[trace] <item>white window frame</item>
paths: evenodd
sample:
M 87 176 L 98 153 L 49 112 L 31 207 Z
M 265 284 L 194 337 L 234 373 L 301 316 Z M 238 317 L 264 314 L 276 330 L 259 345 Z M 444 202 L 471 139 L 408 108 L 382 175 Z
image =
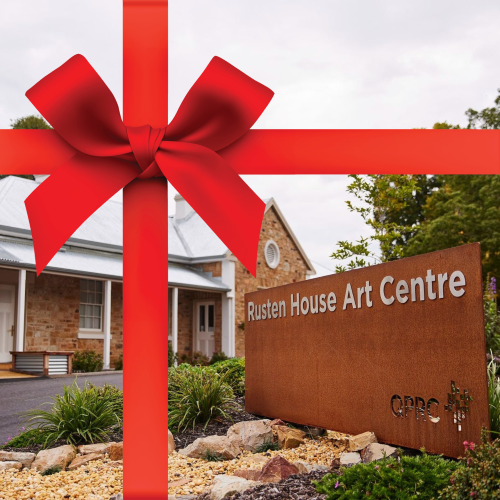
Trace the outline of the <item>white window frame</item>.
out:
M 102 283 L 102 302 L 100 306 L 101 308 L 101 328 L 84 328 L 79 325 L 78 339 L 104 339 L 105 334 L 104 332 L 105 310 L 105 282 L 101 280 L 90 279 L 86 278 L 82 278 L 80 281 L 80 292 L 82 291 L 81 284 L 83 280 L 87 281 L 91 281 L 98 282 Z M 81 311 L 82 302 L 80 298 L 79 307 L 79 311 Z M 80 323 L 80 316 L 79 321 Z

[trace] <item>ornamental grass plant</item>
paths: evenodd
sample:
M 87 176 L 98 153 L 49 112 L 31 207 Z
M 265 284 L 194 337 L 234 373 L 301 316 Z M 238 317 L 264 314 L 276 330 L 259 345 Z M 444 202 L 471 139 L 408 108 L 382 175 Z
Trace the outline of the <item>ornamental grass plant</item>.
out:
M 180 432 L 189 427 L 194 427 L 198 424 L 204 424 L 204 430 L 211 420 L 218 417 L 230 419 L 229 411 L 236 407 L 234 400 L 234 393 L 227 381 L 228 374 L 221 375 L 211 368 L 184 364 L 169 371 L 168 408 L 168 424 L 170 429 L 175 432 Z
M 490 413 L 490 429 L 494 437 L 500 437 L 500 379 L 497 374 L 500 368 L 492 356 L 491 360 L 488 364 L 488 389 Z
M 211 365 L 213 369 L 217 371 L 217 373 L 223 375 L 227 374 L 227 381 L 233 390 L 234 394 L 238 396 L 245 396 L 245 358 L 230 358 L 230 359 L 219 361 Z
M 53 403 L 45 403 L 53 406 L 47 411 L 40 408 L 34 409 L 24 413 L 22 417 L 29 432 L 36 430 L 40 433 L 37 438 L 43 442 L 44 447 L 49 447 L 52 443 L 62 440 L 71 445 L 90 444 L 107 441 L 111 432 L 121 423 L 123 412 L 122 391 L 111 386 L 99 387 L 86 383 L 82 390 L 75 382 L 70 386 L 64 386 L 64 395 L 58 395 L 52 398 Z

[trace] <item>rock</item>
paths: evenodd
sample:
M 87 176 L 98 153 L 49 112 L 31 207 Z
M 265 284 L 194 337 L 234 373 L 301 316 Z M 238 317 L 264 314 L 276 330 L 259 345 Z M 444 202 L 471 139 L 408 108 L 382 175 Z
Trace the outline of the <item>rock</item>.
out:
M 111 442 L 107 443 L 101 443 L 86 445 L 82 445 L 78 446 L 78 451 L 81 455 L 85 455 L 95 453 L 102 453 L 100 454 L 108 453 L 111 445 L 117 443 Z
M 23 466 L 29 468 L 36 456 L 36 453 L 18 452 L 9 452 L 0 450 L 0 461 L 8 461 L 21 462 Z
M 345 452 L 340 454 L 340 464 L 344 466 L 349 466 L 357 464 L 361 462 L 361 458 L 360 453 L 356 452 Z
M 354 452 L 359 451 L 365 448 L 372 443 L 377 443 L 377 438 L 373 432 L 364 432 L 364 433 L 349 437 L 348 444 L 349 442 L 349 451 Z
M 120 494 L 115 495 L 111 497 L 110 496 L 110 500 L 123 500 L 123 495 L 119 493 Z
M 190 482 L 190 479 L 186 478 L 181 478 L 181 479 L 171 482 L 168 483 L 168 489 L 181 486 L 186 484 Z
M 297 468 L 299 473 L 309 473 L 315 471 L 328 471 L 329 467 L 324 465 L 316 464 L 312 464 L 302 461 L 297 461 L 292 463 Z
M 286 423 L 280 419 L 275 419 L 271 421 L 266 424 L 272 427 L 276 425 L 281 425 L 286 426 Z
M 243 478 L 248 480 L 255 481 L 259 480 L 262 471 L 259 469 L 242 469 L 234 471 L 232 475 Z
M 383 459 L 384 455 L 388 458 L 397 454 L 397 449 L 393 447 L 386 445 L 377 443 L 373 443 L 368 445 L 365 451 L 363 459 L 363 463 L 369 463 L 378 460 Z
M 254 481 L 250 481 L 236 476 L 220 475 L 215 477 L 212 487 L 210 490 L 210 496 L 211 500 L 221 500 L 228 495 L 231 494 L 244 491 L 258 485 L 258 483 Z
M 174 439 L 172 434 L 170 430 L 168 430 L 168 455 L 170 455 L 176 448 Z
M 98 460 L 103 458 L 104 457 L 103 453 L 89 453 L 89 454 L 78 456 L 72 461 L 68 467 L 68 470 L 73 470 L 83 465 L 84 465 L 93 460 Z
M 314 427 L 306 427 L 306 434 L 307 436 L 316 437 L 322 436 L 326 434 L 326 430 L 322 428 Z
M 298 468 L 279 455 L 275 455 L 263 468 L 261 474 L 259 477 L 259 481 L 264 482 L 278 482 L 283 479 L 287 478 L 293 474 L 298 474 Z
M 271 428 L 268 424 L 267 426 L 268 420 L 259 420 L 255 421 L 246 421 L 235 424 L 228 429 L 227 436 L 235 446 L 241 449 L 254 452 L 263 444 L 273 440 L 273 433 Z
M 14 469 L 18 469 L 18 470 L 22 469 L 23 465 L 21 462 L 15 461 L 1 461 L 0 464 L 0 471 L 5 470 Z
M 107 468 L 117 468 L 121 466 L 123 466 L 123 460 L 118 460 L 116 461 L 110 461 L 104 464 L 104 467 Z
M 60 466 L 62 470 L 65 470 L 67 466 L 71 463 L 76 456 L 76 450 L 70 445 L 65 445 L 59 447 L 40 451 L 31 465 L 31 469 L 43 472 L 51 467 Z
M 273 429 L 277 431 L 278 441 L 281 449 L 286 449 L 295 448 L 303 444 L 304 444 L 305 432 L 298 429 L 291 428 L 286 426 L 275 426 Z
M 253 466 L 256 466 L 261 468 L 266 463 L 269 461 L 269 458 L 265 456 L 261 455 L 251 455 L 241 459 L 240 462 L 242 464 L 247 464 L 247 463 Z
M 225 459 L 230 460 L 236 458 L 241 452 L 239 448 L 226 436 L 214 436 L 216 435 L 203 438 L 199 438 L 185 448 L 178 451 L 178 453 L 192 458 L 203 458 L 208 450 L 209 451 L 222 455 Z
M 110 445 L 109 452 L 108 451 L 110 460 L 115 461 L 122 460 L 123 458 L 123 441 L 119 443 L 113 443 Z

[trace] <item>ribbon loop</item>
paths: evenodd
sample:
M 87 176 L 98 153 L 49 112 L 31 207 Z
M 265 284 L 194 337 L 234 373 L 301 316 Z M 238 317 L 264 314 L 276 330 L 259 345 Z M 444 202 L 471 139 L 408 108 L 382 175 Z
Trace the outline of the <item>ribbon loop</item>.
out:
M 122 122 L 118 106 L 110 90 L 83 56 L 77 55 L 48 75 L 25 94 L 60 135 L 79 152 L 60 167 L 27 198 L 26 205 L 34 242 L 38 275 L 82 223 L 119 190 L 134 180 L 165 176 L 233 253 L 252 273 L 256 275 L 258 241 L 265 205 L 216 151 L 228 146 L 247 132 L 271 100 L 273 92 L 220 58 L 215 56 L 187 94 L 171 124 L 166 128 L 153 128 L 149 125 L 126 127 Z M 89 200 L 88 192 L 94 193 Z

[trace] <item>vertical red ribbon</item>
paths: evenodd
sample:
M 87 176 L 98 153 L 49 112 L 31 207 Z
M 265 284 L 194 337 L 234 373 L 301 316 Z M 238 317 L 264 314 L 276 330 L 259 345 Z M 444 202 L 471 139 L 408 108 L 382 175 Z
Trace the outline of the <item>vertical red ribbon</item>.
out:
M 124 495 L 127 500 L 168 499 L 168 481 L 166 471 L 166 461 L 168 450 L 168 205 L 167 182 L 163 179 L 135 180 L 124 189 L 123 298 L 124 388 Z M 159 128 L 167 125 L 168 109 L 167 74 L 168 68 L 168 2 L 164 0 L 123 0 L 124 123 L 128 126 L 150 125 Z M 152 445 L 162 459 L 144 462 L 143 450 Z

